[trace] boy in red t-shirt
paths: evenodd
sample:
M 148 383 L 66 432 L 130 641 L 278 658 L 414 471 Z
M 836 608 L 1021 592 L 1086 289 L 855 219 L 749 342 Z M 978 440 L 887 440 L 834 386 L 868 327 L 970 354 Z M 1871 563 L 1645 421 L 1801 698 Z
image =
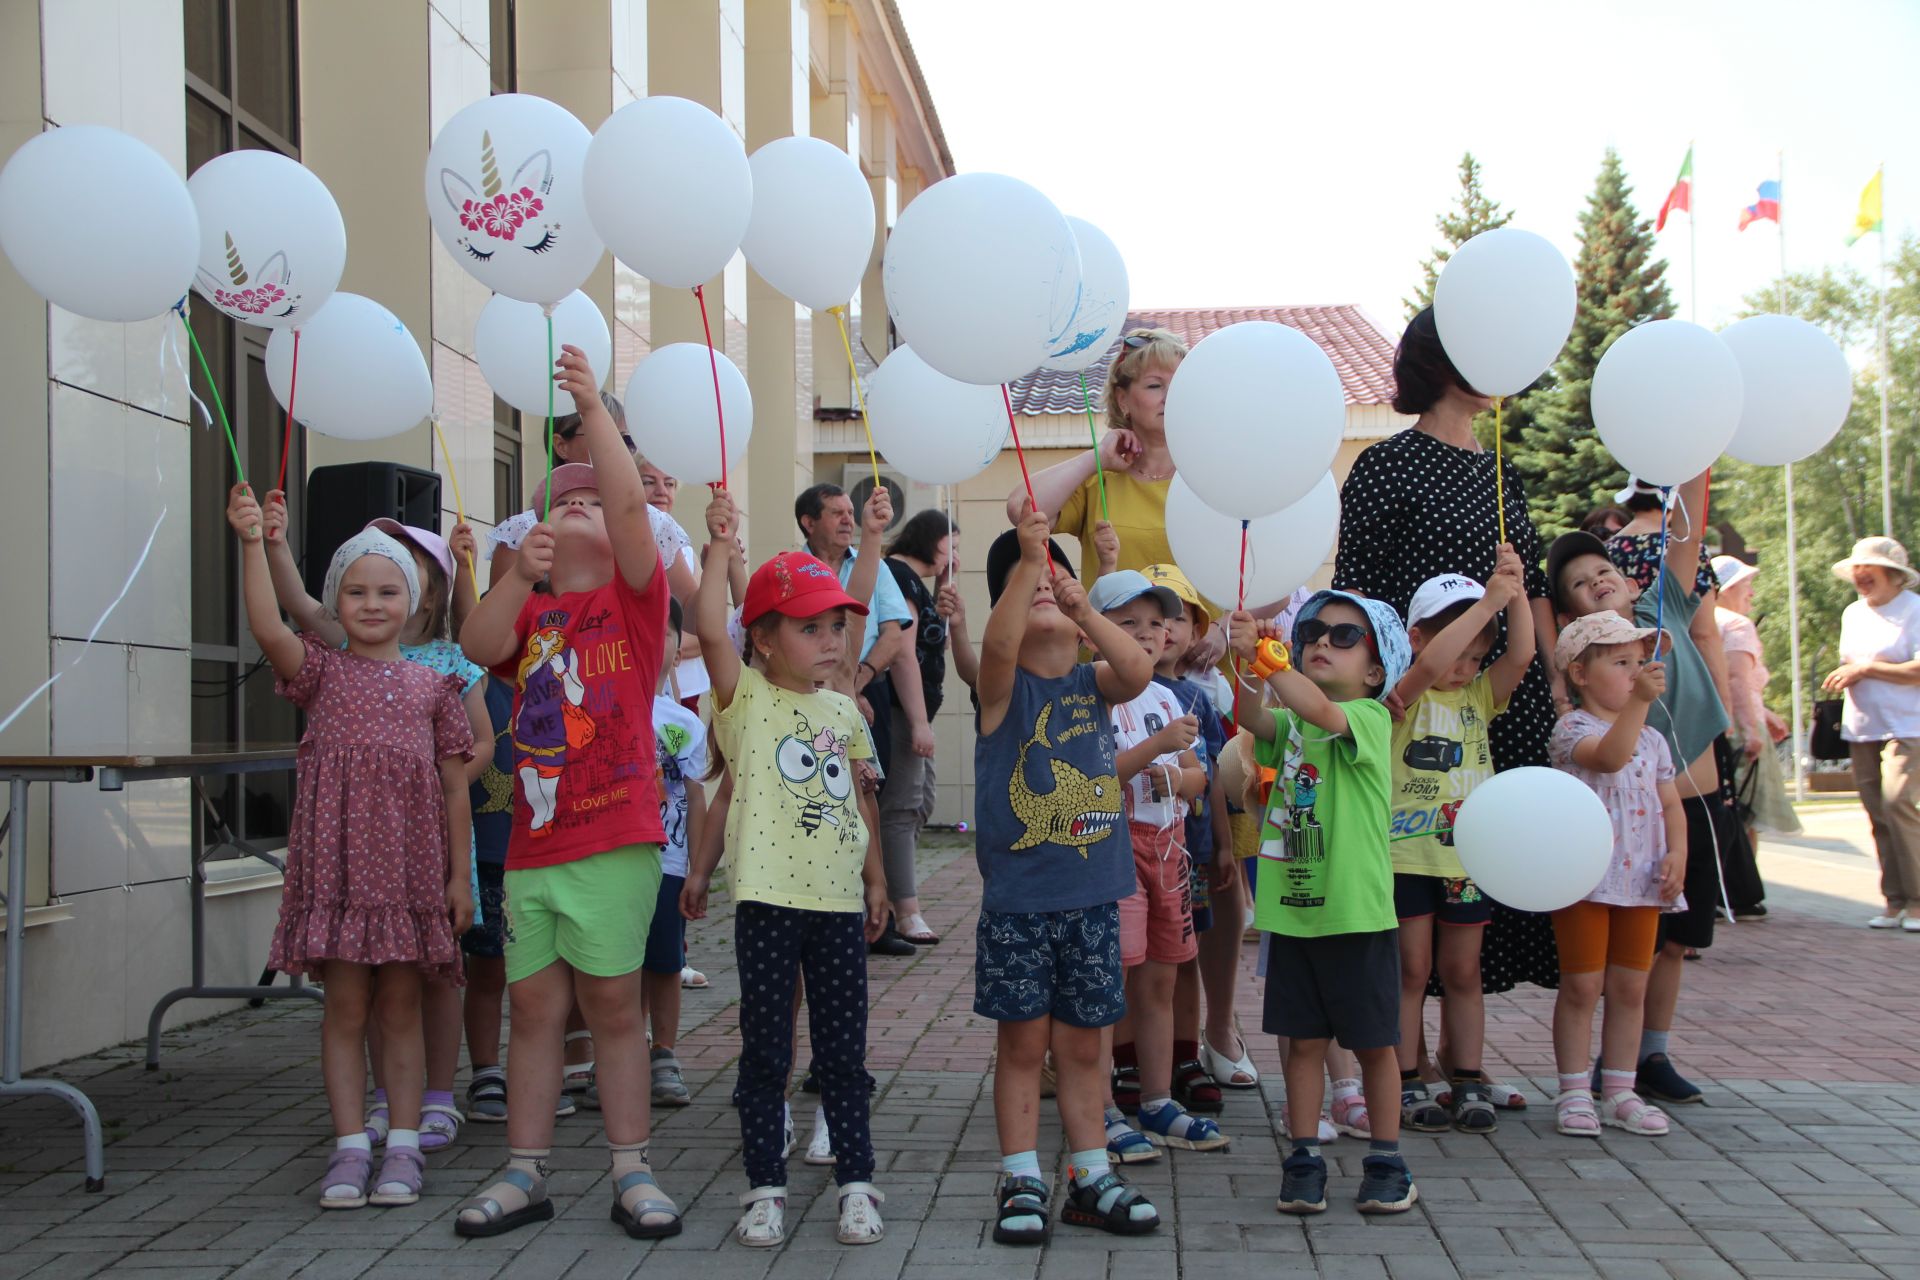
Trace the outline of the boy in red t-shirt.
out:
M 468 657 L 513 683 L 516 693 L 510 726 L 515 803 L 505 879 L 509 911 L 506 957 L 512 1015 L 508 1121 L 510 1159 L 501 1179 L 457 1208 L 456 1231 L 463 1236 L 490 1236 L 554 1216 L 544 1181 L 562 1072 L 564 1023 L 576 999 L 596 1040 L 600 1097 L 612 1162 L 615 1221 L 636 1239 L 678 1234 L 680 1212 L 655 1184 L 648 1161 L 649 1107 L 648 1055 L 641 1023 L 641 967 L 660 880 L 661 827 L 650 707 L 662 661 L 668 594 L 637 468 L 597 392 L 598 379 L 577 347 L 563 347 L 556 382 L 574 398 L 593 463 L 556 467 L 532 504 L 547 517 L 528 533 L 508 578 L 494 586 L 464 624 L 461 640 Z

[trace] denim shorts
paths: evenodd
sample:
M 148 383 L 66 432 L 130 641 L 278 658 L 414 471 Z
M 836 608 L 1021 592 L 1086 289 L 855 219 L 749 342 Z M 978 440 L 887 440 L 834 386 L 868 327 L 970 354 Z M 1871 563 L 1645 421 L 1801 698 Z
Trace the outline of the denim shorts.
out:
M 997 1022 L 1020 1022 L 1046 1016 L 1075 1027 L 1096 1028 L 1114 1024 L 1126 1013 L 1118 904 L 1109 903 L 1076 910 L 1030 913 L 981 912 L 976 930 L 976 1013 Z
M 680 909 L 680 897 L 685 877 L 663 873 L 648 933 L 643 968 L 649 973 L 678 976 L 685 965 L 685 921 Z

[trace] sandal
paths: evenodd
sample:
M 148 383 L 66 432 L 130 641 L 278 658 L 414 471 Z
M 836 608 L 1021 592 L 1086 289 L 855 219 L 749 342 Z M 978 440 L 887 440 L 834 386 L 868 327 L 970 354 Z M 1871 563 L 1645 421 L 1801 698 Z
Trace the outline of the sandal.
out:
M 1189 1112 L 1215 1114 L 1224 1111 L 1223 1096 L 1219 1085 L 1198 1059 L 1174 1065 L 1172 1095 Z
M 1045 1245 L 1050 1237 L 1050 1223 L 1047 1218 L 1051 1192 L 1044 1182 L 1031 1176 L 1003 1178 L 998 1191 L 999 1204 L 998 1219 L 993 1231 L 993 1239 L 996 1243 L 1020 1245 Z M 1040 1227 L 1010 1228 L 1005 1224 L 1016 1218 L 1038 1218 Z
M 1060 1220 L 1073 1225 L 1096 1227 L 1116 1235 L 1142 1235 L 1157 1229 L 1161 1222 L 1156 1212 L 1146 1219 L 1134 1220 L 1130 1211 L 1137 1205 L 1153 1206 L 1138 1191 L 1126 1185 L 1117 1174 L 1110 1171 L 1093 1182 L 1085 1185 L 1070 1181 L 1065 1201 L 1060 1210 Z M 1104 1211 L 1100 1206 L 1103 1197 L 1109 1200 Z
M 1554 1099 L 1556 1131 L 1564 1135 L 1598 1138 L 1600 1131 L 1600 1121 L 1591 1092 L 1585 1089 L 1571 1089 L 1558 1094 Z
M 436 1102 L 422 1104 L 422 1117 L 419 1130 L 421 1151 L 428 1152 L 442 1149 L 450 1145 L 458 1136 L 461 1124 L 465 1118 L 461 1112 L 451 1105 Z
M 555 1215 L 554 1206 L 548 1198 L 544 1179 L 537 1179 L 524 1171 L 510 1166 L 503 1171 L 498 1181 L 479 1194 L 460 1203 L 455 1209 L 455 1232 L 462 1237 L 481 1238 L 496 1236 L 534 1222 L 551 1220 Z M 496 1194 L 501 1188 L 511 1188 L 526 1198 L 528 1203 L 517 1209 L 506 1210 Z M 481 1215 L 480 1220 L 471 1221 L 463 1215 L 470 1211 Z
M 1501 1083 L 1490 1083 L 1486 1086 L 1489 1092 L 1490 1099 L 1495 1107 L 1502 1110 L 1522 1111 L 1528 1107 L 1528 1098 L 1517 1088 Z
M 1402 1126 L 1418 1132 L 1431 1133 L 1445 1132 L 1452 1127 L 1452 1118 L 1447 1109 L 1430 1097 L 1424 1082 L 1402 1083 Z
M 391 1207 L 409 1205 L 419 1202 L 425 1166 L 425 1161 L 418 1148 L 391 1145 L 387 1150 L 368 1202 L 376 1206 Z M 395 1191 L 385 1190 L 390 1185 L 396 1185 L 403 1189 Z
M 684 966 L 681 972 L 681 984 L 684 989 L 705 989 L 711 985 L 707 975 L 689 966 Z
M 1668 1118 L 1659 1108 L 1646 1102 L 1635 1093 L 1629 1090 L 1607 1096 L 1603 1101 L 1604 1110 L 1600 1112 L 1600 1119 L 1607 1126 L 1616 1127 L 1640 1136 L 1666 1136 L 1670 1130 Z
M 1141 1129 L 1152 1143 L 1182 1150 L 1203 1151 L 1223 1150 L 1230 1145 L 1230 1138 L 1223 1134 L 1213 1120 L 1183 1112 L 1177 1103 L 1170 1103 L 1150 1113 L 1143 1109 L 1139 1117 Z
M 921 913 L 915 911 L 901 925 L 900 932 L 906 940 L 918 946 L 928 946 L 937 945 L 940 941 L 939 935 L 935 934 Z
M 651 1051 L 651 1094 L 653 1104 L 674 1107 L 683 1107 L 691 1104 L 690 1092 L 685 1084 L 681 1066 L 671 1048 L 656 1048 Z
M 371 1176 L 371 1152 L 355 1149 L 336 1149 L 330 1157 L 322 1183 L 322 1194 L 318 1204 L 324 1210 L 355 1209 L 366 1206 Z M 353 1193 L 346 1195 L 328 1194 L 339 1186 L 357 1188 Z
M 384 1089 L 376 1089 L 364 1123 L 364 1131 L 370 1144 L 377 1147 L 385 1143 L 390 1127 L 390 1116 L 388 1103 Z
M 623 1229 L 630 1238 L 647 1240 L 678 1236 L 682 1230 L 682 1216 L 675 1203 L 660 1193 L 652 1173 L 645 1169 L 632 1169 L 615 1180 L 615 1197 L 610 1216 L 612 1221 Z M 640 1188 L 651 1188 L 656 1194 L 642 1194 L 629 1203 L 628 1194 Z M 667 1215 L 670 1221 L 650 1223 L 644 1219 L 657 1215 Z
M 595 1088 L 594 1059 L 589 1059 L 581 1063 L 563 1065 L 563 1094 L 577 1098 L 582 1098 Z M 569 1045 L 577 1041 L 593 1039 L 591 1031 L 584 1029 L 566 1032 L 564 1042 Z
M 1481 1134 L 1491 1134 L 1498 1129 L 1498 1118 L 1491 1099 L 1489 1087 L 1481 1080 L 1455 1081 L 1452 1114 L 1453 1127 L 1461 1132 Z
M 843 1245 L 862 1245 L 876 1243 L 885 1237 L 885 1227 L 878 1210 L 878 1204 L 884 1202 L 884 1195 L 869 1182 L 852 1182 L 838 1187 L 839 1218 L 836 1239 Z
M 1110 1129 L 1106 1149 L 1111 1162 L 1123 1164 L 1148 1162 L 1159 1159 L 1160 1151 L 1145 1133 L 1129 1125 L 1117 1135 Z
M 781 1186 L 755 1188 L 741 1196 L 741 1203 L 747 1210 L 736 1225 L 733 1235 L 738 1242 L 749 1247 L 766 1248 L 780 1245 L 785 1240 L 784 1215 L 786 1188 Z
M 1217 1085 L 1223 1088 L 1242 1089 L 1256 1089 L 1259 1083 L 1259 1073 L 1250 1060 L 1250 1050 L 1243 1038 L 1241 1042 L 1242 1054 L 1238 1059 L 1231 1059 L 1214 1049 L 1203 1032 L 1200 1041 L 1201 1061 Z
M 1343 1097 L 1335 1096 L 1331 1104 L 1331 1117 L 1335 1128 L 1340 1134 L 1363 1139 L 1371 1139 L 1370 1114 L 1363 1095 L 1357 1093 Z
M 1124 1114 L 1134 1115 L 1138 1114 L 1141 1098 L 1140 1080 L 1137 1067 L 1115 1067 L 1110 1078 L 1114 1103 Z
M 503 1074 L 489 1073 L 475 1076 L 466 1090 L 466 1117 L 475 1121 L 489 1123 L 504 1123 L 507 1118 L 507 1091 Z

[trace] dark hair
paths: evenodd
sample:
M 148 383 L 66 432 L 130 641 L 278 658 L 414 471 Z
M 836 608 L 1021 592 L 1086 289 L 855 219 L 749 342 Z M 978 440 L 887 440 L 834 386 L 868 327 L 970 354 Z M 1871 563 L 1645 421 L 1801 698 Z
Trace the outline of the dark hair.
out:
M 583 422 L 581 415 L 577 412 L 554 418 L 552 432 L 557 439 L 570 440 L 582 430 Z M 624 408 L 620 400 L 609 392 L 602 391 L 599 397 L 623 437 L 627 430 Z
M 1446 353 L 1440 339 L 1432 307 L 1428 306 L 1415 315 L 1404 332 L 1394 357 L 1395 392 L 1390 406 L 1397 414 L 1422 415 L 1441 400 L 1450 385 L 1472 393 L 1472 388 L 1462 376 Z
M 1595 509 L 1582 520 L 1579 527 L 1581 531 L 1600 536 L 1600 531 L 1617 521 L 1620 527 L 1630 522 L 1630 514 L 1617 505 L 1607 505 Z
M 668 624 L 672 631 L 678 634 L 684 634 L 684 615 L 682 606 L 679 600 L 669 596 Z
M 845 491 L 840 486 L 829 483 L 820 483 L 801 492 L 795 500 L 794 509 L 796 522 L 804 536 L 807 531 L 800 521 L 810 518 L 817 520 L 822 516 L 826 499 L 845 496 Z
M 1625 501 L 1626 510 L 1635 513 L 1642 513 L 1660 510 L 1663 504 L 1663 496 L 1658 492 L 1637 488 Z
M 897 535 L 887 547 L 886 554 L 890 556 L 908 556 L 930 564 L 937 558 L 939 542 L 956 528 L 941 510 L 929 508 L 916 513 L 902 525 Z

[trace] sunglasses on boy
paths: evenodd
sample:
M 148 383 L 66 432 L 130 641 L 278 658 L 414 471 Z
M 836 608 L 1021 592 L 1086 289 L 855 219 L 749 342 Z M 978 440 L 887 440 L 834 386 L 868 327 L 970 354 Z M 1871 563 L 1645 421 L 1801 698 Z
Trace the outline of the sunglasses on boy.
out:
M 1316 618 L 1298 623 L 1295 629 L 1296 641 L 1301 648 L 1309 647 L 1325 637 L 1335 649 L 1351 649 L 1366 640 L 1372 648 L 1371 635 L 1366 628 L 1358 624 L 1344 622 L 1331 624 Z

